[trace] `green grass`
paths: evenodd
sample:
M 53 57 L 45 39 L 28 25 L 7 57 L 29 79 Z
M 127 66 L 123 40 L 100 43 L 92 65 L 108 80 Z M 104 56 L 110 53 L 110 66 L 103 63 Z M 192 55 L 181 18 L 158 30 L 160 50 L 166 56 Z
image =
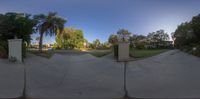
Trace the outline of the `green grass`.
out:
M 136 58 L 144 58 L 153 56 L 164 52 L 168 51 L 168 49 L 141 49 L 143 50 L 135 49 L 130 49 L 130 56 Z M 35 55 L 43 57 L 48 58 L 48 59 L 52 57 L 55 53 L 54 51 L 43 51 L 42 53 L 37 50 L 29 50 L 28 52 Z M 97 57 L 102 57 L 111 53 L 111 50 L 92 50 L 94 51 L 90 51 L 89 53 L 94 56 Z
M 111 51 L 109 50 L 94 50 L 96 51 L 91 51 L 90 54 L 96 57 L 102 57 L 111 53 Z
M 39 56 L 50 59 L 54 54 L 54 52 L 52 51 L 46 51 L 40 52 L 37 50 L 29 50 L 28 52 L 37 56 Z
M 140 49 L 142 50 L 136 49 L 130 49 L 130 56 L 136 58 L 144 58 L 153 56 L 164 52 L 168 51 L 168 49 Z
M 58 52 L 54 51 L 43 51 L 42 53 L 37 50 L 29 50 L 28 52 L 37 56 L 39 56 L 50 59 L 55 53 L 59 53 Z M 101 57 L 107 55 L 111 53 L 111 50 L 93 50 L 89 51 L 90 54 L 96 57 Z M 72 51 L 77 51 L 75 50 L 69 50 Z

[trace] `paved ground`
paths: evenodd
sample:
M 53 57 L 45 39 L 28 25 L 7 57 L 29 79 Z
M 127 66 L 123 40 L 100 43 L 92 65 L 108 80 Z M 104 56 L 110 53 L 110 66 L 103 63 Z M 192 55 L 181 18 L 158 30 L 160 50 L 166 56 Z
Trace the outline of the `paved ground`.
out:
M 169 51 L 160 55 L 141 60 L 128 63 L 128 73 L 127 71 L 128 77 L 128 89 L 130 93 L 130 96 L 134 97 L 145 98 L 176 98 L 195 98 L 200 97 L 200 88 L 199 83 L 200 85 L 200 58 L 195 57 L 179 51 L 177 50 L 172 50 L 174 51 Z
M 24 65 L 22 64 L 17 64 L 9 63 L 8 60 L 4 60 L 0 59 L 0 98 L 16 98 L 22 96 L 23 92 L 24 84 Z
M 63 98 L 97 98 L 95 97 L 104 98 L 115 98 L 123 96 L 123 63 L 118 63 L 112 60 L 110 60 L 102 58 L 97 58 L 89 54 L 83 55 L 67 56 L 56 54 L 49 60 L 45 59 L 46 58 L 36 57 L 30 57 L 26 60 L 27 72 L 27 96 L 31 97 L 32 98 Z
M 31 55 L 25 60 L 26 74 L 26 93 L 27 97 L 36 98 L 103 98 L 119 98 L 123 96 L 123 75 L 124 63 L 119 63 L 113 60 L 113 58 L 109 55 L 101 58 L 97 58 L 89 54 L 65 55 L 55 54 L 51 59 L 47 59 L 40 57 Z M 146 98 L 193 98 L 200 97 L 200 85 L 199 87 L 200 79 L 200 58 L 195 57 L 181 52 L 177 50 L 172 50 L 153 57 L 148 58 L 141 60 L 130 62 L 127 65 L 127 88 L 131 97 Z M 5 60 L 0 60 L 0 80 L 1 78 L 0 87 L 0 97 L 11 97 L 18 96 L 22 94 L 23 86 L 23 65 L 15 65 L 5 62 Z

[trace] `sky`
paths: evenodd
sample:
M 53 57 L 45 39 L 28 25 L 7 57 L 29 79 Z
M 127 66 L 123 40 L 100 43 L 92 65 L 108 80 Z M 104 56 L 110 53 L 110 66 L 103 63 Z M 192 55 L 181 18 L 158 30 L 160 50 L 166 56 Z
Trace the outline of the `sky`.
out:
M 200 0 L 0 0 L 0 13 L 13 12 L 20 12 L 32 14 L 38 14 L 42 13 L 46 14 L 53 11 L 58 13 L 58 15 L 64 18 L 68 21 L 65 25 L 65 27 L 71 27 L 83 30 L 85 38 L 90 42 L 98 38 L 102 42 L 107 41 L 110 34 L 114 34 L 121 28 L 127 29 L 134 34 L 139 34 L 146 35 L 151 32 L 158 30 L 163 29 L 168 33 L 174 32 L 178 25 L 183 22 L 190 21 L 193 16 L 200 14 Z M 55 43 L 55 36 L 51 37 L 47 36 L 44 39 L 44 43 Z M 35 37 L 38 37 L 38 34 L 33 34 L 32 37 L 34 43 L 35 41 Z

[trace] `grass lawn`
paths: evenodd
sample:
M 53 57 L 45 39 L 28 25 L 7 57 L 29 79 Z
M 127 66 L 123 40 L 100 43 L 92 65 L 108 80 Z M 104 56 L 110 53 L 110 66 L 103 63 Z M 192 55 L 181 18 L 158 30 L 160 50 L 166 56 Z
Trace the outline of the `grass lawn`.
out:
M 49 59 L 56 53 L 82 53 L 82 51 L 74 50 L 54 50 L 52 51 L 44 50 L 42 53 L 37 50 L 30 50 L 27 52 L 38 56 L 44 57 Z M 111 53 L 111 50 L 91 50 L 87 52 L 87 53 L 92 55 L 96 57 L 101 57 L 107 55 Z M 85 53 L 84 51 L 83 53 Z
M 168 51 L 168 49 L 141 49 L 143 50 L 135 49 L 130 49 L 130 56 L 136 58 L 144 58 L 156 55 L 162 53 L 166 51 Z M 49 59 L 50 58 L 57 52 L 53 51 L 43 51 L 42 53 L 37 50 L 29 50 L 28 52 L 35 55 L 47 58 Z M 90 54 L 96 57 L 101 57 L 109 54 L 113 51 L 109 50 L 93 50 L 89 51 Z
M 50 58 L 54 55 L 54 52 L 52 51 L 46 51 L 46 50 L 42 52 L 40 52 L 37 50 L 29 50 L 28 52 L 35 55 L 47 58 L 49 59 Z
M 102 57 L 111 53 L 111 50 L 92 50 L 94 51 L 90 51 L 90 54 L 96 57 Z
M 143 50 L 135 49 L 130 49 L 130 56 L 136 58 L 144 58 L 156 55 L 162 53 L 166 51 L 168 51 L 168 49 L 141 49 Z

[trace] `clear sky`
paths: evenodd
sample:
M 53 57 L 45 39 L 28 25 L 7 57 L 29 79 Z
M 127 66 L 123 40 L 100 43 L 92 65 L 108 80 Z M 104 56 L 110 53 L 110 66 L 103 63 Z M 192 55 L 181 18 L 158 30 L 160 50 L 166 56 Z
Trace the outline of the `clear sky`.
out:
M 102 42 L 107 41 L 110 34 L 115 33 L 118 29 L 123 28 L 127 29 L 131 32 L 135 34 L 141 34 L 145 35 L 156 30 L 163 29 L 170 34 L 172 32 L 176 29 L 177 25 L 181 23 L 186 21 L 190 21 L 192 17 L 200 13 L 200 0 L 0 0 L 0 13 L 11 12 L 23 12 L 33 14 L 46 13 L 46 14 L 50 11 L 57 11 L 58 15 L 63 17 L 69 21 L 64 25 L 67 27 L 72 27 L 80 29 L 84 31 L 84 35 L 86 39 L 88 39 L 91 43 L 94 39 L 99 38 Z M 46 37 L 44 42 L 54 42 L 55 37 Z M 32 36 L 33 38 L 39 35 L 35 34 Z

